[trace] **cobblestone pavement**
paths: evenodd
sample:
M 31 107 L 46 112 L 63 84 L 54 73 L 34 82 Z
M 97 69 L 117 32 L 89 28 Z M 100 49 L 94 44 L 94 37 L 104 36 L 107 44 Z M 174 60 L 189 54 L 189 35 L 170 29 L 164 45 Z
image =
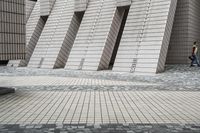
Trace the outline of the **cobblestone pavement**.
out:
M 4 67 L 0 67 L 0 77 L 14 77 L 25 76 L 23 77 L 30 76 L 41 76 L 46 77 L 44 76 L 62 77 L 81 78 L 86 79 L 107 80 L 122 81 L 139 83 L 140 84 L 142 82 L 148 84 L 154 84 L 160 85 L 154 87 L 150 86 L 142 87 L 145 88 L 149 88 L 146 90 L 176 90 L 180 91 L 184 90 L 191 91 L 199 91 L 200 89 L 200 81 L 199 83 L 200 75 L 200 68 L 198 67 L 190 67 L 186 65 L 176 65 L 174 66 L 168 66 L 166 67 L 166 71 L 163 73 L 158 74 L 154 75 L 136 75 L 129 73 L 118 73 L 107 70 L 108 71 L 76 71 L 61 69 L 57 69 L 53 70 L 49 69 L 36 69 L 24 68 Z M 138 89 L 140 88 L 131 86 L 133 87 L 128 86 L 130 90 L 131 89 Z M 127 88 L 125 87 L 120 87 L 120 89 Z
M 183 125 L 177 124 L 109 124 L 91 125 L 84 124 L 82 125 L 74 125 L 60 124 L 62 125 L 56 124 L 48 124 L 44 125 L 38 124 L 34 124 L 36 125 L 0 125 L 0 133 L 48 133 L 199 133 L 200 131 L 200 125 L 188 124 Z
M 16 93 L 0 96 L 0 132 L 5 133 L 28 133 L 26 132 L 40 133 L 44 132 L 51 133 L 84 133 L 88 132 L 101 133 L 162 133 L 168 133 L 172 132 L 181 133 L 199 133 L 200 131 L 200 77 L 200 68 L 190 68 L 186 66 L 167 66 L 165 73 L 154 75 L 135 75 L 127 73 L 116 73 L 108 71 L 91 72 L 89 71 L 75 71 L 59 69 L 57 70 L 22 68 L 0 67 L 0 86 L 12 86 L 16 88 Z

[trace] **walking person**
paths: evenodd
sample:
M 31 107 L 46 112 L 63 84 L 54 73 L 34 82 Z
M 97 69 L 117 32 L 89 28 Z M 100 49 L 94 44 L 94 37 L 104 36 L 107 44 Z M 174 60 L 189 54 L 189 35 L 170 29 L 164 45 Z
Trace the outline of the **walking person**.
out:
M 199 65 L 197 66 L 200 67 L 200 65 L 197 53 L 198 53 L 198 48 L 196 40 L 193 45 L 192 52 L 192 56 L 190 56 L 191 61 L 192 59 L 191 66 L 192 68 L 194 65 L 195 64 Z

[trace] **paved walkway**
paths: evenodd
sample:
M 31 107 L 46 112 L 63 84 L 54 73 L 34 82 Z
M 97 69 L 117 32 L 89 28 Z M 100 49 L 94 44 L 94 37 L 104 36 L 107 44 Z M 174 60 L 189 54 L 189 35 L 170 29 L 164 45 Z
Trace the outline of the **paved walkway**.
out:
M 159 84 L 148 83 L 144 82 L 129 82 L 117 80 L 106 80 L 100 79 L 82 78 L 63 77 L 41 76 L 19 76 L 11 77 L 3 76 L 1 77 L 0 78 L 0 85 L 3 86 L 114 86 L 146 86 L 144 85 L 151 86 L 158 86 Z
M 107 131 L 118 133 L 136 133 L 147 132 L 158 133 L 162 132 L 169 133 L 173 132 L 182 133 L 200 133 L 200 76 L 200 72 L 199 68 L 189 68 L 185 66 L 183 67 L 167 68 L 165 73 L 154 75 L 135 75 L 124 73 L 113 73 L 108 71 L 100 72 L 70 71 L 61 69 L 57 70 L 37 69 L 0 67 L 0 86 L 12 86 L 16 88 L 16 93 L 4 95 L 0 96 L 0 133 L 18 133 L 35 132 L 39 133 L 48 132 L 57 132 L 55 133 L 67 132 L 71 133 L 80 132 L 108 133 Z
M 182 92 L 160 91 L 38 91 L 18 91 L 14 94 L 6 95 L 0 97 L 0 124 L 71 124 L 87 124 L 126 123 L 149 123 L 153 124 L 174 123 L 185 124 L 189 123 L 196 124 L 200 123 L 200 92 Z

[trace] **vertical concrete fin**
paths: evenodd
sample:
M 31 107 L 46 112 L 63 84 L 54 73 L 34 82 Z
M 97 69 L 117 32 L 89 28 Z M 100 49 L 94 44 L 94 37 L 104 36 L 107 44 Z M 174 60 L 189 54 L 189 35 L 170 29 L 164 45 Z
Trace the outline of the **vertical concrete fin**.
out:
M 94 70 L 107 69 L 109 65 L 109 63 L 117 36 L 120 26 L 120 21 L 121 17 L 118 16 L 121 15 L 117 10 L 116 5 L 116 1 L 114 0 L 91 0 L 89 3 L 83 19 L 74 44 L 67 63 L 66 66 L 67 69 L 73 69 Z
M 113 18 L 112 23 L 110 27 L 110 30 L 108 34 L 107 39 L 105 43 L 105 45 L 102 53 L 102 57 L 101 57 L 99 66 L 98 70 L 102 70 L 107 69 L 109 68 L 109 64 L 112 56 L 112 51 L 113 53 L 114 46 L 116 43 L 117 38 L 119 31 L 123 18 L 125 10 L 121 8 L 117 8 L 115 11 L 114 17 Z
M 174 15 L 174 12 L 176 4 L 176 0 L 167 0 L 163 1 L 157 0 L 133 0 L 130 9 L 125 27 L 117 55 L 114 66 L 113 71 L 120 71 L 138 73 L 156 73 L 158 68 L 161 50 L 164 41 L 166 42 L 168 33 L 169 29 L 165 35 L 165 33 L 168 25 L 172 24 L 174 20 L 169 17 L 171 14 L 173 19 Z M 174 2 L 175 6 L 170 3 Z M 165 39 L 165 41 L 162 40 Z
M 79 24 L 78 19 L 76 15 L 74 15 L 74 0 L 57 0 L 54 5 L 54 7 L 47 21 L 43 31 L 40 39 L 39 40 L 34 52 L 31 58 L 30 62 L 28 66 L 31 67 L 52 68 L 57 68 L 64 67 L 75 38 L 76 36 L 76 31 L 78 30 Z
M 80 12 L 78 13 L 74 13 L 74 14 L 71 20 L 67 33 L 63 42 L 63 45 L 62 45 L 57 58 L 55 63 L 54 68 L 64 68 L 68 58 L 69 54 L 74 43 L 74 41 L 76 37 L 79 27 L 81 23 L 82 18 L 84 14 L 84 12 Z

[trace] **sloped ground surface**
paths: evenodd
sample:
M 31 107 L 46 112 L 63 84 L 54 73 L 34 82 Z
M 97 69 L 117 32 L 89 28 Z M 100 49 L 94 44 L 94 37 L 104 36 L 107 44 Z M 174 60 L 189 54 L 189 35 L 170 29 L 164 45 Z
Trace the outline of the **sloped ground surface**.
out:
M 131 82 L 142 82 L 152 84 L 157 84 L 159 85 L 152 88 L 152 86 L 143 86 L 138 87 L 130 86 L 126 87 L 125 88 L 129 90 L 139 89 L 152 90 L 177 90 L 181 91 L 182 90 L 195 91 L 199 91 L 200 89 L 200 81 L 199 83 L 200 75 L 200 68 L 198 67 L 190 67 L 186 65 L 174 65 L 172 66 L 166 66 L 166 71 L 163 73 L 158 74 L 154 75 L 136 75 L 129 73 L 115 73 L 111 71 L 74 71 L 62 69 L 58 69 L 54 70 L 50 69 L 37 69 L 23 68 L 1 67 L 0 70 L 0 75 L 1 77 L 6 76 L 10 77 L 11 76 L 45 76 L 62 77 L 83 78 L 95 79 L 104 80 L 124 81 Z M 123 89 L 124 87 L 120 87 L 118 86 L 119 90 Z M 107 89 L 111 89 L 114 88 L 110 85 L 111 86 Z
M 98 133 L 169 133 L 173 132 L 180 133 L 200 133 L 200 94 L 200 81 L 200 68 L 176 65 L 177 66 L 167 66 L 165 72 L 157 75 L 136 75 L 128 73 L 116 73 L 109 71 L 73 71 L 61 69 L 52 70 L 46 69 L 15 68 L 9 67 L 0 67 L 0 86 L 13 87 L 17 88 L 16 93 L 0 96 L 0 132 L 5 133 L 25 133 L 29 132 L 36 133 L 89 133 L 91 132 Z

